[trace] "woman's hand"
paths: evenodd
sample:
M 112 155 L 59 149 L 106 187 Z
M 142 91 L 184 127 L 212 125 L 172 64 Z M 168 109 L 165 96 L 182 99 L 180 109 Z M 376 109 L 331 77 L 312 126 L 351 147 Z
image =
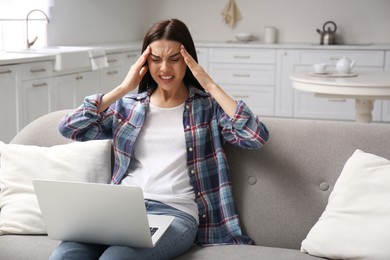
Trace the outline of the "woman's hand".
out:
M 199 65 L 185 49 L 183 45 L 181 47 L 181 55 L 183 56 L 184 60 L 188 67 L 191 71 L 194 76 L 198 81 L 203 88 L 215 99 L 225 112 L 227 114 L 231 117 L 234 116 L 237 105 L 234 99 L 227 94 L 218 84 L 216 84 L 203 68 Z
M 135 89 L 138 85 L 143 77 L 146 73 L 148 69 L 146 62 L 148 57 L 150 54 L 150 46 L 148 46 L 138 59 L 130 68 L 125 78 L 121 84 L 120 83 L 120 87 L 126 89 L 126 93 Z
M 139 84 L 141 80 L 148 70 L 146 62 L 149 55 L 151 51 L 149 45 L 138 59 L 130 68 L 125 78 L 121 84 L 103 96 L 102 100 L 99 105 L 98 110 L 101 112 L 105 110 L 113 103 L 125 95 L 129 92 L 135 89 Z
M 197 63 L 193 58 L 185 49 L 183 45 L 182 44 L 180 52 L 184 59 L 184 60 L 188 67 L 191 71 L 194 76 L 198 81 L 203 88 L 209 93 L 212 88 L 217 85 L 216 84 L 212 79 L 202 67 L 202 66 Z

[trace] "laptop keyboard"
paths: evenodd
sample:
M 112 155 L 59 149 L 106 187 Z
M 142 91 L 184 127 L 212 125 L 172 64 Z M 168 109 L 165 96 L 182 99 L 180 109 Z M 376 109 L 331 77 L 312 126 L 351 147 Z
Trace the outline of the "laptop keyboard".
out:
M 158 229 L 158 227 L 150 227 L 151 236 L 155 235 L 154 234 Z

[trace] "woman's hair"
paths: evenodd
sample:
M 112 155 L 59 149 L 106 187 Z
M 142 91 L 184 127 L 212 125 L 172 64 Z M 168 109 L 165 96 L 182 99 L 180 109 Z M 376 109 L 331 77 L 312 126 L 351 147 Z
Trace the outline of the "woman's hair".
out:
M 184 23 L 179 20 L 175 19 L 171 19 L 156 23 L 148 30 L 144 38 L 141 54 L 152 42 L 159 40 L 164 40 L 175 41 L 181 43 L 185 48 L 188 53 L 193 57 L 195 61 L 198 61 L 195 46 L 193 40 L 189 31 L 187 27 Z M 148 89 L 149 86 L 156 86 L 156 83 L 148 70 L 142 79 L 139 85 L 138 92 L 140 93 Z M 191 85 L 203 91 L 204 91 L 203 87 L 199 83 L 193 75 L 188 66 L 183 80 L 187 86 Z

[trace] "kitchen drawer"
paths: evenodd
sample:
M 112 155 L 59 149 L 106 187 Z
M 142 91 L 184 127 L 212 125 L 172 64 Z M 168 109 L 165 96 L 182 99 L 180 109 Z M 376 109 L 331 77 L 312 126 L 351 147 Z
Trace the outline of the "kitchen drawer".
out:
M 131 65 L 133 65 L 141 54 L 140 51 L 130 51 L 128 52 L 122 53 L 122 57 L 125 59 L 123 60 L 125 67 L 126 65 L 129 69 Z
M 8 65 L 6 66 L 0 66 L 0 77 L 2 76 L 6 76 L 12 74 L 16 72 L 16 67 L 11 65 L 12 66 L 8 66 Z
M 221 86 L 233 99 L 238 100 L 242 100 L 248 105 L 252 112 L 258 115 L 270 116 L 274 116 L 274 87 L 268 86 L 258 86 L 254 85 L 250 86 L 230 85 L 225 85 Z
M 21 69 L 22 71 L 22 80 L 40 77 L 48 77 L 52 75 L 53 69 L 53 63 L 50 61 L 44 61 L 46 62 L 41 62 L 29 63 L 23 64 Z
M 295 91 L 294 104 L 294 117 L 298 117 L 320 119 L 352 120 L 355 120 L 355 99 L 336 98 L 332 98 L 318 97 L 311 93 L 299 91 Z M 376 100 L 374 104 L 374 108 L 372 113 L 374 121 L 381 121 L 382 105 L 382 100 Z
M 300 51 L 299 56 L 298 64 L 304 64 L 309 65 L 317 63 L 326 63 L 330 65 L 334 65 L 339 59 L 345 56 L 352 60 L 356 60 L 356 66 L 364 66 L 383 67 L 385 58 L 384 51 L 363 51 L 343 50 L 333 51 L 335 50 L 330 51 L 324 50 L 309 50 L 305 51 Z
M 276 54 L 276 50 L 263 49 L 239 48 L 211 48 L 209 54 L 209 61 L 213 63 L 213 62 L 222 63 L 246 63 L 251 64 L 255 63 L 266 64 L 275 64 Z
M 110 67 L 115 66 L 120 66 L 124 65 L 130 68 L 140 55 L 140 52 L 138 51 L 130 51 L 126 52 L 120 53 L 115 53 L 107 54 L 107 60 L 110 66 Z
M 107 59 L 107 61 L 110 67 L 119 66 L 117 65 L 122 65 L 123 61 L 123 55 L 120 53 L 117 53 L 113 54 L 108 54 L 106 55 Z
M 209 73 L 212 78 L 219 84 L 225 83 L 251 85 L 274 85 L 275 81 L 275 67 L 274 65 L 240 64 L 211 63 L 209 66 Z

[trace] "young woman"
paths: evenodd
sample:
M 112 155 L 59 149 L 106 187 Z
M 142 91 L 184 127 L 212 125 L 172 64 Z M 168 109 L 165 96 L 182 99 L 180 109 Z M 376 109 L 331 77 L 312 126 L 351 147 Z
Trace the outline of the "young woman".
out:
M 173 223 L 155 247 L 151 249 L 89 244 L 73 242 L 62 242 L 52 255 L 52 259 L 148 259 L 171 259 L 188 251 L 195 242 L 201 245 L 232 244 L 251 244 L 252 240 L 242 234 L 234 205 L 228 166 L 223 148 L 224 142 L 248 149 L 258 149 L 268 140 L 268 130 L 242 101 L 235 101 L 216 84 L 197 62 L 196 50 L 191 36 L 185 24 L 178 20 L 172 19 L 154 24 L 147 33 L 144 39 L 141 56 L 131 67 L 123 82 L 108 93 L 86 97 L 83 104 L 60 122 L 59 130 L 66 137 L 81 141 L 96 139 L 113 139 L 115 162 L 112 179 L 113 185 L 137 185 L 143 188 L 146 208 L 149 214 L 175 215 Z M 138 94 L 127 94 L 138 87 Z M 125 226 L 133 223 L 121 223 Z

